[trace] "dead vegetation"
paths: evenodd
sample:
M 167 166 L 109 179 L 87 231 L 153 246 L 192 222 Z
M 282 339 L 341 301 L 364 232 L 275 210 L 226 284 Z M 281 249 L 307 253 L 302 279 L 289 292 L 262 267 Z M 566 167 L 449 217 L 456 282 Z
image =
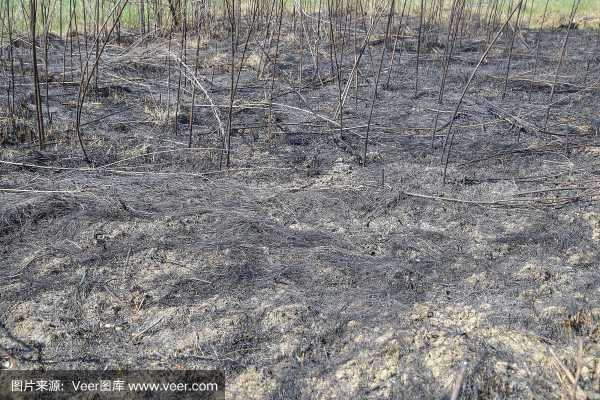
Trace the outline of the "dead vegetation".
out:
M 241 399 L 348 398 L 412 398 L 486 399 L 503 398 L 598 399 L 600 391 L 600 330 L 598 128 L 599 67 L 597 27 L 579 27 L 578 0 L 564 22 L 533 25 L 529 1 L 297 2 L 161 2 L 90 2 L 85 23 L 79 10 L 65 8 L 60 31 L 52 34 L 49 2 L 39 1 L 37 38 L 16 29 L 20 8 L 3 6 L 0 74 L 0 357 L 7 368 L 223 368 L 226 372 L 228 397 Z M 145 13 L 130 28 L 122 19 L 142 6 Z M 37 63 L 32 60 L 32 42 L 38 46 Z

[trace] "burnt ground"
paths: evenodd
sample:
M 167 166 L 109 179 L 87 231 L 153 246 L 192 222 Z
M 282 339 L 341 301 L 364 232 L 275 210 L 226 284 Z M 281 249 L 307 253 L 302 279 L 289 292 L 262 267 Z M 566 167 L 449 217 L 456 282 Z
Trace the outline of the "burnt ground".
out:
M 167 119 L 167 98 L 175 103 L 179 66 L 174 60 L 169 97 L 166 38 L 109 45 L 102 63 L 98 89 L 90 92 L 84 109 L 82 134 L 94 166 L 83 162 L 73 125 L 79 75 L 62 66 L 64 41 L 52 38 L 49 97 L 52 120 L 45 152 L 28 143 L 34 120 L 29 58 L 23 59 L 24 76 L 17 74 L 18 119 L 14 129 L 7 117 L 5 88 L 0 96 L 3 109 L 0 178 L 0 346 L 5 365 L 22 368 L 223 368 L 226 372 L 229 398 L 249 399 L 336 398 L 447 398 L 458 373 L 466 364 L 461 398 L 559 398 L 573 388 L 567 375 L 579 373 L 576 398 L 600 399 L 600 286 L 599 261 L 600 221 L 597 129 L 600 72 L 593 32 L 572 31 L 564 66 L 560 71 L 547 131 L 542 129 L 564 31 L 548 31 L 543 35 L 538 80 L 531 84 L 536 33 L 525 31 L 516 39 L 506 97 L 502 99 L 509 38 L 503 36 L 479 71 L 458 116 L 446 185 L 442 185 L 441 149 L 447 130 L 438 131 L 431 149 L 431 130 L 438 107 L 441 125 L 448 121 L 468 77 L 486 45 L 471 34 L 456 44 L 443 105 L 437 103 L 443 46 L 429 37 L 422 56 L 418 92 L 415 96 L 415 39 L 409 32 L 387 86 L 387 64 L 374 111 L 366 167 L 360 164 L 373 78 L 369 59 L 376 61 L 384 46 L 376 41 L 362 61 L 357 91 L 353 86 L 344 110 L 345 134 L 340 138 L 334 125 L 321 118 L 333 116 L 339 89 L 331 74 L 327 47 L 322 43 L 319 82 L 308 50 L 304 53 L 302 85 L 298 81 L 299 55 L 293 36 L 283 36 L 274 93 L 273 118 L 269 118 L 265 89 L 271 84 L 271 63 L 258 78 L 260 52 L 250 50 L 237 95 L 230 170 L 219 173 L 221 137 L 207 99 L 197 90 L 192 149 L 186 148 L 192 84 L 183 79 L 178 134 L 172 116 Z M 225 121 L 229 92 L 226 41 L 203 41 L 198 75 Z M 345 54 L 343 73 L 347 78 L 354 55 Z M 29 54 L 27 44 L 20 41 L 16 56 Z M 7 76 L 7 61 L 2 57 L 3 76 Z

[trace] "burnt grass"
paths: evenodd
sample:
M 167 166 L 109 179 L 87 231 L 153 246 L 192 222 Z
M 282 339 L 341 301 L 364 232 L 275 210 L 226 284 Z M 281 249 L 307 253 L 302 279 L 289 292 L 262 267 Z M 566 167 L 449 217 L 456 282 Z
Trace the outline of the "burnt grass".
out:
M 73 128 L 78 87 L 77 53 L 63 75 L 63 39 L 54 36 L 50 42 L 49 101 L 52 123 L 48 128 L 49 146 L 43 152 L 29 142 L 35 119 L 27 44 L 15 48 L 17 59 L 23 57 L 23 75 L 17 62 L 17 121 L 10 123 L 6 106 L 7 58 L 2 55 L 2 139 L 0 175 L 0 352 L 4 366 L 53 369 L 220 368 L 226 371 L 228 398 L 250 399 L 339 398 L 448 398 L 459 371 L 466 365 L 460 399 L 559 398 L 574 387 L 556 359 L 574 376 L 579 368 L 578 398 L 600 399 L 600 281 L 599 258 L 600 222 L 597 133 L 600 103 L 598 53 L 594 48 L 596 32 L 572 30 L 545 133 L 542 126 L 565 30 L 547 30 L 542 36 L 537 82 L 531 83 L 537 32 L 524 30 L 515 41 L 506 96 L 502 99 L 510 35 L 503 35 L 479 70 L 457 117 L 446 185 L 442 185 L 441 153 L 447 129 L 430 138 L 436 111 L 440 109 L 439 125 L 446 123 L 487 43 L 471 33 L 455 44 L 443 105 L 437 104 L 444 39 L 427 36 L 420 59 L 419 87 L 415 94 L 416 43 L 412 29 L 402 44 L 388 85 L 386 60 L 373 115 L 366 166 L 361 157 L 372 92 L 373 72 L 385 44 L 376 40 L 361 61 L 357 89 L 353 83 L 343 113 L 345 133 L 315 114 L 332 118 L 339 97 L 326 45 L 322 43 L 319 81 L 310 53 L 305 49 L 301 84 L 299 44 L 292 35 L 282 35 L 274 88 L 273 119 L 264 96 L 271 83 L 272 63 L 258 76 L 258 50 L 248 50 L 233 114 L 231 168 L 219 171 L 221 138 L 207 98 L 197 89 L 193 125 L 193 149 L 187 149 L 192 84 L 183 77 L 177 132 L 174 114 L 180 66 L 172 60 L 169 95 L 166 38 L 109 44 L 102 59 L 98 87 L 89 93 L 83 112 L 83 137 L 94 167 L 84 163 Z M 198 75 L 226 122 L 230 78 L 226 38 L 202 41 Z M 347 77 L 355 57 L 348 45 L 341 76 Z M 188 49 L 189 65 L 194 65 L 195 49 Z M 173 102 L 168 120 L 166 100 Z

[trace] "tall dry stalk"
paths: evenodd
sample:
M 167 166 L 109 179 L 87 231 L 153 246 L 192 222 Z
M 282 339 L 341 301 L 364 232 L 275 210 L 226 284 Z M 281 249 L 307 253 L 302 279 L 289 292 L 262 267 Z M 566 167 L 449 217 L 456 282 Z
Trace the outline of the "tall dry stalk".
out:
M 42 24 L 44 28 L 43 40 L 44 48 L 44 63 L 45 75 L 44 79 L 45 97 L 46 112 L 48 125 L 51 126 L 52 124 L 52 115 L 50 111 L 49 81 L 50 77 L 49 50 L 49 34 L 51 21 L 51 17 L 50 13 L 49 6 L 45 1 L 42 1 L 41 7 L 42 13 Z
M 418 33 L 417 42 L 416 68 L 415 75 L 416 75 L 415 80 L 415 98 L 418 94 L 419 78 L 419 71 L 420 59 L 421 47 L 423 24 L 424 4 L 424 0 L 421 0 L 420 4 L 419 21 Z
M 187 2 L 188 1 L 184 0 L 183 6 L 181 10 L 182 15 L 180 16 L 182 24 L 182 30 L 180 46 L 180 50 L 181 54 L 180 56 L 184 63 L 186 63 L 187 31 Z M 179 115 L 182 86 L 182 69 L 179 69 L 178 81 L 174 121 L 175 135 L 178 135 L 179 131 L 179 124 L 178 119 Z
M 229 168 L 230 164 L 230 154 L 231 138 L 232 122 L 234 98 L 235 97 L 234 88 L 235 83 L 234 79 L 235 75 L 235 60 L 237 44 L 237 32 L 238 32 L 235 15 L 236 9 L 235 4 L 235 0 L 231 0 L 228 9 L 229 13 L 228 16 L 231 32 L 230 43 L 231 47 L 230 76 L 230 92 L 226 136 L 223 145 L 223 150 L 221 153 L 219 168 L 222 169 L 222 161 L 223 153 L 225 153 L 226 159 L 226 167 Z
M 398 58 L 400 58 L 402 54 L 404 40 L 403 29 L 403 23 L 407 6 L 407 0 L 404 0 L 398 28 L 395 35 L 393 47 L 389 62 L 386 82 L 386 86 L 389 86 L 394 64 L 394 61 L 396 53 L 398 41 L 398 37 L 402 36 L 400 47 L 400 53 Z M 410 4 L 413 0 L 409 0 L 409 10 L 410 8 Z
M 193 85 L 192 88 L 192 100 L 191 98 L 188 126 L 189 131 L 188 140 L 188 147 L 192 149 L 193 139 L 193 123 L 195 107 L 196 93 L 196 85 Z M 197 16 L 197 26 L 196 47 L 194 67 L 194 75 L 196 75 L 198 71 L 199 67 L 199 55 L 201 43 L 201 30 L 203 21 L 201 16 Z
M 11 11 L 11 7 L 10 0 L 5 0 L 6 9 L 7 15 L 7 26 L 8 40 L 9 42 L 8 47 L 10 70 L 10 82 L 8 86 L 8 90 L 9 92 L 7 98 L 9 112 L 10 116 L 11 124 L 14 124 L 14 117 L 15 95 L 15 67 L 14 63 L 13 40 L 13 27 Z
M 273 61 L 271 62 L 272 66 L 272 71 L 270 84 L 269 91 L 269 101 L 268 120 L 269 124 L 268 129 L 270 130 L 272 127 L 272 122 L 274 121 L 273 110 L 272 105 L 274 96 L 273 96 L 278 67 L 279 53 L 280 48 L 281 32 L 282 25 L 283 19 L 284 8 L 284 4 L 283 0 L 279 4 L 279 12 L 277 34 L 275 46 L 275 53 Z
M 37 18 L 37 0 L 30 0 L 30 25 L 32 49 L 32 64 L 34 84 L 34 91 L 37 122 L 37 129 L 39 144 L 41 150 L 45 149 L 45 136 L 43 115 L 41 97 L 39 79 L 37 52 L 36 32 Z
M 341 67 L 338 63 L 338 58 L 336 46 L 335 33 L 333 29 L 334 25 L 333 21 L 333 17 L 332 0 L 328 0 L 327 3 L 329 19 L 330 39 L 330 55 L 331 61 L 332 75 L 337 72 L 337 81 L 339 106 L 339 134 L 338 139 L 343 139 L 343 94 L 341 78 Z
M 573 0 L 569 21 L 569 22 L 563 43 L 562 44 L 561 51 L 558 63 L 555 72 L 553 82 L 551 89 L 550 99 L 546 111 L 544 122 L 544 131 L 547 131 L 548 122 L 555 92 L 555 88 L 558 81 L 558 76 L 563 63 L 566 52 L 567 44 L 571 31 L 573 24 L 574 17 L 580 4 L 581 0 Z M 567 138 L 568 141 L 568 135 Z
M 99 27 L 100 19 L 100 0 L 95 0 L 95 21 L 94 25 L 95 35 L 97 37 L 99 37 L 100 33 Z M 98 67 L 94 75 L 94 86 L 96 90 L 98 89 L 99 79 L 99 74 L 100 68 Z M 95 46 L 95 55 L 96 59 L 99 59 L 98 54 L 99 51 L 98 46 Z
M 531 97 L 535 83 L 538 66 L 541 50 L 542 34 L 544 25 L 546 18 L 549 2 L 551 0 L 546 0 L 546 2 L 543 14 L 541 23 L 537 33 L 536 46 L 536 51 L 533 71 L 532 72 L 530 87 L 529 92 L 529 101 L 531 101 Z
M 507 91 L 510 72 L 512 57 L 515 39 L 517 35 L 519 28 L 519 22 L 521 14 L 521 7 L 519 7 L 514 25 L 513 30 L 511 37 L 508 57 L 507 66 L 505 74 L 504 86 L 502 94 L 502 99 L 505 99 Z
M 139 28 L 140 36 L 144 36 L 146 32 L 145 28 L 146 24 L 145 19 L 145 1 L 143 0 L 139 0 L 139 24 L 140 24 Z
M 78 94 L 75 129 L 85 161 L 90 164 L 92 162 L 85 147 L 81 133 L 81 117 L 83 107 L 90 83 L 99 64 L 100 58 L 105 48 L 109 41 L 111 35 L 121 18 L 123 12 L 128 3 L 128 0 L 118 0 L 108 15 L 106 16 L 103 24 L 101 30 L 105 29 L 114 13 L 116 16 L 109 31 L 101 47 L 100 46 L 100 36 L 95 37 L 95 46 L 100 47 L 98 52 L 90 71 L 90 57 L 86 60 L 85 67 L 82 68 Z
M 379 82 L 382 70 L 383 62 L 386 52 L 386 45 L 389 35 L 390 28 L 393 15 L 393 11 L 395 4 L 395 0 L 390 1 L 390 7 L 388 15 L 384 40 L 384 44 L 381 55 L 377 72 L 376 78 L 374 82 L 373 91 L 370 107 L 368 120 L 367 127 L 363 148 L 363 152 L 362 161 L 365 167 L 367 163 L 367 156 L 369 135 L 371 126 L 375 103 L 376 101 Z

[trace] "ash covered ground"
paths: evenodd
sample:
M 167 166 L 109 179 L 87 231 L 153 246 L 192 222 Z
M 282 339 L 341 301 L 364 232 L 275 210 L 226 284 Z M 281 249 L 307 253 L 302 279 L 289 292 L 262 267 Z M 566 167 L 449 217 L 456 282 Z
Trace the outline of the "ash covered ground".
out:
M 0 353 L 6 365 L 45 369 L 218 368 L 226 371 L 228 399 L 447 398 L 460 371 L 464 368 L 461 398 L 560 398 L 577 372 L 576 398 L 600 399 L 600 221 L 598 165 L 599 72 L 597 54 L 589 51 L 596 32 L 572 30 L 567 55 L 559 73 L 547 130 L 542 131 L 564 29 L 544 32 L 536 81 L 532 82 L 537 32 L 525 31 L 515 40 L 506 94 L 502 99 L 510 36 L 502 37 L 479 69 L 454 123 L 454 138 L 446 185 L 442 185 L 442 149 L 449 120 L 467 80 L 485 49 L 485 41 L 465 38 L 455 45 L 443 104 L 438 103 L 443 40 L 427 42 L 420 57 L 419 87 L 415 94 L 416 41 L 411 33 L 400 43 L 389 83 L 384 65 L 370 129 L 366 166 L 362 154 L 377 64 L 385 43 L 376 40 L 362 60 L 359 78 L 344 107 L 344 133 L 333 123 L 339 92 L 325 46 L 318 76 L 307 49 L 301 59 L 296 41 L 283 36 L 277 64 L 272 107 L 265 99 L 273 73 L 272 62 L 260 68 L 261 51 L 249 50 L 235 101 L 230 169 L 221 168 L 221 136 L 208 99 L 198 89 L 192 121 L 192 148 L 188 148 L 192 82 L 183 74 L 177 123 L 173 113 L 181 64 L 169 55 L 166 38 L 109 44 L 101 61 L 98 87 L 90 91 L 83 112 L 82 137 L 94 165 L 84 163 L 73 126 L 79 79 L 68 58 L 63 71 L 64 39 L 53 37 L 50 43 L 49 98 L 48 148 L 42 152 L 29 142 L 35 123 L 27 43 L 20 41 L 24 75 L 17 74 L 18 119 L 14 125 L 6 118 L 6 92 L 0 96 L 3 109 L 0 178 Z M 227 118 L 230 75 L 226 40 L 202 41 L 197 74 L 224 122 Z M 343 61 L 342 77 L 349 75 L 354 59 L 350 52 Z M 431 136 L 438 109 L 440 130 Z M 194 49 L 187 63 L 195 65 Z

